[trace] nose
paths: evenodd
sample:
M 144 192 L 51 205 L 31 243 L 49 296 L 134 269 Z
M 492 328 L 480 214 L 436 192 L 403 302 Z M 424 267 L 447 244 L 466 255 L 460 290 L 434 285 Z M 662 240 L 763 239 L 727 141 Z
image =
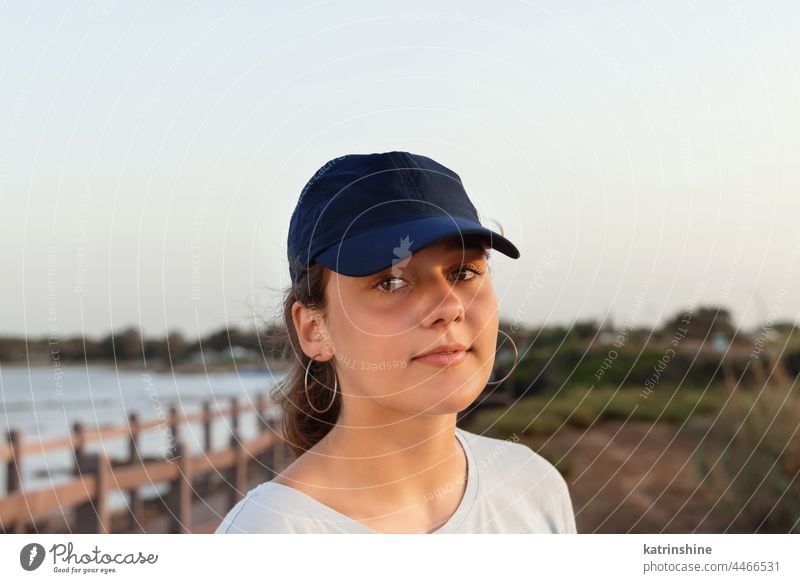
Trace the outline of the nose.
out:
M 465 311 L 464 302 L 456 290 L 456 286 L 445 277 L 438 276 L 426 281 L 426 288 L 425 299 L 423 303 L 423 315 L 422 322 L 427 327 L 432 327 L 442 322 L 448 327 L 452 321 L 458 322 L 464 319 Z

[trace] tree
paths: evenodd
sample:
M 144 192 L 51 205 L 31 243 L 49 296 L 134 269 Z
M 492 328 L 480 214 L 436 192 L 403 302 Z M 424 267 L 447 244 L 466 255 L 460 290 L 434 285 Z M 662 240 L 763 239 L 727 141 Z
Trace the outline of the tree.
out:
M 711 340 L 713 334 L 719 332 L 724 334 L 730 339 L 736 330 L 729 309 L 719 306 L 706 306 L 693 309 L 688 308 L 667 320 L 661 329 L 661 334 L 668 337 L 679 336 Z
M 129 360 L 142 359 L 142 337 L 138 327 L 132 326 L 111 334 L 103 338 L 99 344 L 99 352 L 106 358 L 113 358 L 117 360 Z
M 184 359 L 188 352 L 189 345 L 188 344 L 181 333 L 177 331 L 168 333 L 164 344 L 164 348 L 162 356 L 165 361 L 176 363 Z

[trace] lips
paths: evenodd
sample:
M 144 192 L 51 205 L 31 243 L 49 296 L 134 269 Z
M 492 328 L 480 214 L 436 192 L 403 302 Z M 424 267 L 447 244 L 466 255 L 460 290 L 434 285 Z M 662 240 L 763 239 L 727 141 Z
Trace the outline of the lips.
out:
M 460 350 L 453 352 L 436 352 L 429 354 L 420 356 L 413 359 L 414 363 L 424 364 L 439 367 L 448 367 L 457 365 L 464 362 L 470 353 L 470 350 Z
M 428 351 L 413 357 L 413 359 L 417 359 L 440 354 L 445 355 L 457 353 L 470 350 L 463 345 L 456 343 L 450 343 L 438 346 Z

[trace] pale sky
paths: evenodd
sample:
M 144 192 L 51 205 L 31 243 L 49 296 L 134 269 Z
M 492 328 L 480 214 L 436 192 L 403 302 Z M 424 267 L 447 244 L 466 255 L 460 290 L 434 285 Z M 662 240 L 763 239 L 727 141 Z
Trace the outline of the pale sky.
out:
M 522 254 L 516 261 L 495 252 L 491 264 L 503 319 L 528 324 L 565 324 L 610 313 L 615 324 L 656 324 L 692 303 L 722 303 L 746 329 L 767 318 L 796 320 L 800 310 L 800 46 L 797 2 L 562 2 L 308 2 L 98 2 L 6 2 L 0 6 L 0 213 L 1 335 L 98 334 L 138 324 L 148 336 L 175 329 L 192 336 L 273 313 L 279 290 L 288 284 L 286 241 L 289 218 L 302 186 L 325 161 L 346 153 L 406 150 L 430 156 L 459 174 L 487 227 L 499 222 Z

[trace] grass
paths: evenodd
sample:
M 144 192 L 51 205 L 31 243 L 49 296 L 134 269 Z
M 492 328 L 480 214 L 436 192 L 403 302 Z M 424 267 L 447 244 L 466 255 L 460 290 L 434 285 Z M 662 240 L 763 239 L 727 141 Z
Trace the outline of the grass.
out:
M 526 397 L 512 406 L 479 411 L 469 421 L 470 430 L 500 438 L 515 434 L 532 438 L 552 435 L 563 426 L 586 428 L 605 421 L 640 421 L 679 424 L 694 416 L 703 416 L 707 420 L 715 418 L 708 435 L 700 444 L 695 456 L 700 478 L 711 495 L 710 513 L 721 517 L 729 532 L 745 532 L 800 533 L 800 387 L 770 383 L 763 387 L 739 387 L 732 396 L 724 386 L 712 384 L 709 388 L 660 384 L 647 396 L 637 389 L 602 386 L 591 388 L 576 386 L 554 393 Z M 555 455 L 550 461 L 565 464 L 564 460 Z M 569 473 L 570 467 L 562 465 L 562 474 Z
M 729 530 L 735 532 L 800 533 L 800 420 L 800 396 L 795 382 L 794 386 L 771 384 L 738 392 L 735 396 L 729 415 L 725 415 L 715 427 L 715 446 L 701 450 L 697 459 L 709 476 L 719 508 L 729 520 Z
M 725 389 L 711 385 L 708 389 L 686 386 L 657 385 L 651 394 L 647 395 L 636 389 L 609 386 L 568 388 L 555 393 L 525 397 L 509 408 L 503 407 L 477 412 L 469 423 L 471 427 L 491 436 L 502 437 L 516 433 L 522 435 L 548 435 L 554 433 L 561 425 L 584 428 L 603 421 L 628 419 L 655 422 L 681 423 L 691 415 L 714 414 L 723 406 L 728 394 Z

